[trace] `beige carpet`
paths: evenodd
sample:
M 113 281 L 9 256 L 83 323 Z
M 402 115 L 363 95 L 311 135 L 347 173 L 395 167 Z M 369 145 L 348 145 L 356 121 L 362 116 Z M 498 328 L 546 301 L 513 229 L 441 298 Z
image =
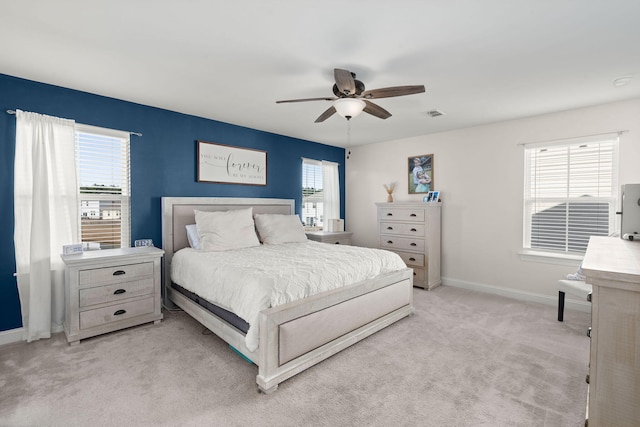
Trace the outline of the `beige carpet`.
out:
M 159 325 L 146 325 L 83 341 L 77 346 L 68 346 L 62 334 L 30 344 L 21 343 L 0 347 L 0 426 L 125 426 L 148 425 L 228 426 L 576 426 L 584 425 L 589 341 L 585 334 L 590 319 L 587 313 L 567 311 L 564 324 L 556 321 L 556 308 L 448 287 L 442 287 L 430 292 L 414 289 L 416 313 L 281 384 L 272 395 L 258 394 L 255 382 L 257 368 L 241 359 L 216 337 L 203 332 L 203 327 L 182 312 L 165 312 L 165 320 Z

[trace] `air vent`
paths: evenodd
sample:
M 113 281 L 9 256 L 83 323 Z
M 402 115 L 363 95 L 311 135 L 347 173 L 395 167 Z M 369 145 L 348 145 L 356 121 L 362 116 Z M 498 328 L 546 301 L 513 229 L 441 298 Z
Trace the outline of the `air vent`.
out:
M 436 109 L 432 110 L 426 112 L 427 115 L 432 118 L 444 115 L 445 113 Z

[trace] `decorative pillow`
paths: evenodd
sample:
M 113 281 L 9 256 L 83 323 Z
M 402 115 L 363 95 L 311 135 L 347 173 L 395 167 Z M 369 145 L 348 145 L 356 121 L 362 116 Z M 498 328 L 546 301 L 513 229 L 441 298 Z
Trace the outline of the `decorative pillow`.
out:
M 185 225 L 186 228 L 187 236 L 189 244 L 193 249 L 200 250 L 201 246 L 200 237 L 199 237 L 196 224 Z
M 255 220 L 256 228 L 261 240 L 265 244 L 277 244 L 299 242 L 303 242 L 307 240 L 302 223 L 297 215 L 269 214 L 255 214 Z
M 256 246 L 260 245 L 254 226 L 254 221 L 252 215 L 252 208 L 241 209 L 228 211 L 212 212 L 194 210 L 198 234 L 200 238 L 201 246 L 201 251 L 221 251 Z

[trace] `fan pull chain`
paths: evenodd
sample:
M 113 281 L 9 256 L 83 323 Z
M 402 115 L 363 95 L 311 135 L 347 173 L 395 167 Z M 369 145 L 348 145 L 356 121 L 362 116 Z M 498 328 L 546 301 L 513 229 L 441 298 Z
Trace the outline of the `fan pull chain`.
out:
M 350 120 L 347 120 L 347 151 L 348 149 L 347 159 L 351 158 L 350 157 L 351 151 L 350 152 L 351 140 L 351 129 Z

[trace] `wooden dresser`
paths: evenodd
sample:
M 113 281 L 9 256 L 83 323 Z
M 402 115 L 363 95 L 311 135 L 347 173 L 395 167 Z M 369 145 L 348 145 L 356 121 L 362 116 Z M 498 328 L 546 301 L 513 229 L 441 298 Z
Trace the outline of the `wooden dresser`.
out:
M 65 265 L 65 314 L 64 329 L 68 343 L 76 343 L 82 339 L 149 322 L 159 322 L 163 316 L 161 312 L 161 261 L 164 251 L 154 247 L 127 248 L 91 251 L 72 255 L 61 255 Z
M 640 426 L 640 242 L 625 241 L 617 237 L 591 237 L 582 267 L 588 284 L 592 284 L 592 324 L 590 350 L 588 412 L 588 427 L 611 426 Z
M 440 267 L 441 232 L 441 202 L 435 203 L 393 202 L 391 203 L 377 203 L 379 243 L 380 248 L 393 251 L 400 255 L 408 267 L 413 269 L 413 285 L 429 290 L 441 284 Z

